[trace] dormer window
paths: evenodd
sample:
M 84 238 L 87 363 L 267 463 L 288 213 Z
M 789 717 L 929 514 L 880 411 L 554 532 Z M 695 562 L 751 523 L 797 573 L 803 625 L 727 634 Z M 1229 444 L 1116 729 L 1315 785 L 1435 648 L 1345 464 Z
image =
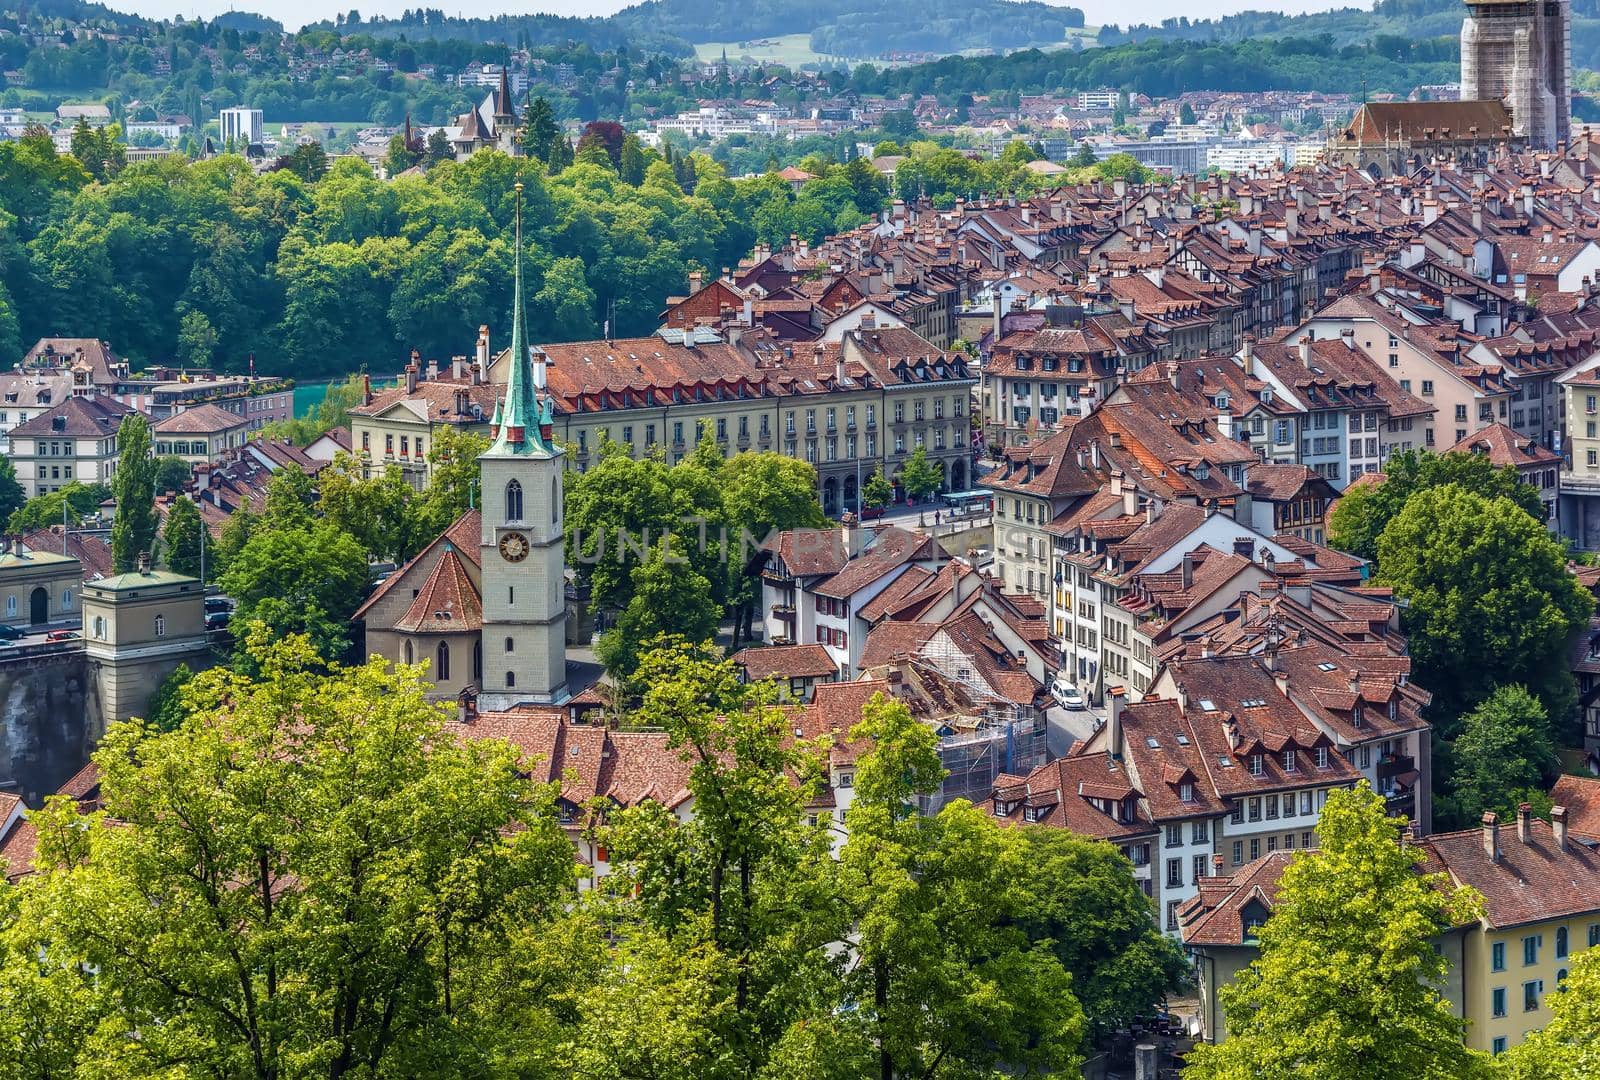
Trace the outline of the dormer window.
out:
M 1036 807 L 1026 807 L 1024 810 L 1024 820 L 1030 822 L 1037 822 L 1040 818 L 1040 808 Z
M 1293 772 L 1297 771 L 1295 750 L 1291 749 L 1287 749 L 1283 751 L 1283 766 L 1286 772 Z
M 1363 713 L 1361 704 L 1357 703 L 1353 708 L 1352 713 L 1352 722 L 1353 726 L 1358 728 L 1362 726 L 1363 720 Z
M 1329 763 L 1329 751 L 1326 745 L 1316 747 L 1315 752 L 1315 758 L 1316 764 L 1319 769 L 1324 769 L 1328 767 Z
M 1187 804 L 1195 801 L 1195 787 L 1193 782 L 1185 780 L 1179 786 L 1179 799 Z
M 1388 716 L 1391 721 L 1397 719 L 1398 705 L 1397 701 L 1391 700 L 1388 704 Z
M 1262 776 L 1264 773 L 1264 755 L 1257 753 L 1249 755 L 1249 770 L 1252 776 Z

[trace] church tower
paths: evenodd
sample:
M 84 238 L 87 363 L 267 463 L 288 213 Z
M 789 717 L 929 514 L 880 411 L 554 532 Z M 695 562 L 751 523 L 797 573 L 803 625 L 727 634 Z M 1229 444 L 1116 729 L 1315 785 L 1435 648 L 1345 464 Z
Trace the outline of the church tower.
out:
M 500 711 L 521 704 L 557 704 L 568 697 L 565 669 L 565 571 L 562 496 L 563 453 L 552 438 L 552 404 L 545 390 L 544 362 L 533 363 L 525 334 L 522 269 L 522 184 L 516 184 L 515 291 L 509 376 L 503 401 L 497 402 L 492 445 L 480 458 L 482 489 L 481 563 L 483 620 L 480 708 Z

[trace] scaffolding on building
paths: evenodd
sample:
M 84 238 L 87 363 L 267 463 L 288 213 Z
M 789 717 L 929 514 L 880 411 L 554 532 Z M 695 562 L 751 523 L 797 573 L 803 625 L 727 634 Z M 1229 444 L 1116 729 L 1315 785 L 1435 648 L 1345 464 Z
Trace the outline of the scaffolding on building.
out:
M 925 660 L 913 659 L 891 670 L 888 675 L 898 697 L 907 702 L 916 717 L 939 733 L 938 754 L 947 774 L 939 790 L 919 798 L 919 810 L 930 815 L 957 798 L 979 803 L 989 797 L 1000 775 L 1025 775 L 1046 762 L 1047 725 L 1044 710 L 1003 699 L 970 675 L 948 672 Z

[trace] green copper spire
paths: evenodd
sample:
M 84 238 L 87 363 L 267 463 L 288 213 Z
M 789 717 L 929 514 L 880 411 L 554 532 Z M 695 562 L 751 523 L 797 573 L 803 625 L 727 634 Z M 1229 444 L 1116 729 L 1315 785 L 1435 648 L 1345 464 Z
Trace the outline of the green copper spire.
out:
M 523 183 L 515 184 L 516 198 L 514 241 L 515 288 L 509 372 L 503 408 L 498 407 L 498 434 L 488 453 L 492 455 L 507 454 L 549 456 L 554 450 L 541 436 L 540 427 L 541 416 L 525 331 L 522 264 L 522 203 Z

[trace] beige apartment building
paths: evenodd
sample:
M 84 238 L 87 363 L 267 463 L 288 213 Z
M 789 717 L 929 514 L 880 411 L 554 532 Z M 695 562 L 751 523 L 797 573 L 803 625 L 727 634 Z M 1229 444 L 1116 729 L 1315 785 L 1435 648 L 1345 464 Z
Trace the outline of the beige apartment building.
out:
M 702 326 L 685 329 L 666 327 L 647 337 L 533 346 L 533 354 L 554 400 L 553 433 L 579 472 L 598 460 L 598 449 L 605 440 L 628 445 L 636 456 L 659 450 L 673 463 L 690 453 L 701 438 L 712 438 L 726 455 L 748 450 L 777 452 L 815 466 L 822 505 L 831 514 L 858 509 L 860 485 L 879 467 L 899 489 L 899 471 L 919 446 L 943 475 L 946 491 L 973 487 L 970 442 L 972 394 L 978 378 L 964 355 L 943 352 L 905 327 L 847 330 L 837 342 L 789 343 Z M 419 371 L 415 358 L 401 385 L 373 393 L 368 402 L 351 410 L 352 450 L 371 470 L 396 463 L 418 487 L 427 481 L 427 452 L 442 427 L 486 433 L 509 373 L 511 352 L 491 356 L 488 332 L 483 328 L 473 360 L 459 358 L 446 370 Z
M 1509 423 L 1516 391 L 1501 369 L 1474 363 L 1457 337 L 1459 327 L 1415 324 L 1367 297 L 1352 295 L 1338 299 L 1286 335 L 1284 341 L 1294 344 L 1307 337 L 1318 339 L 1338 338 L 1347 330 L 1352 331 L 1355 346 L 1407 391 L 1435 408 L 1433 414 L 1415 419 L 1421 430 L 1418 448 L 1442 451 L 1496 422 Z

